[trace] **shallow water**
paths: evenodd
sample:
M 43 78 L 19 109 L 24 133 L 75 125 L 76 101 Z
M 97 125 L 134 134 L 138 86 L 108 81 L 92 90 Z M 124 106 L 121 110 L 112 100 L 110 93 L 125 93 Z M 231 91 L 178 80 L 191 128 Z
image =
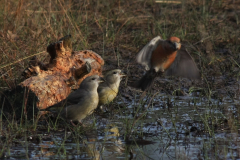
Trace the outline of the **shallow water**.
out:
M 164 159 L 162 160 L 172 159 L 239 159 L 240 144 L 239 133 L 238 112 L 239 100 L 231 98 L 227 96 L 221 101 L 212 98 L 200 97 L 194 97 L 193 95 L 177 96 L 170 96 L 163 93 L 158 93 L 151 103 L 150 101 L 151 97 L 146 96 L 142 101 L 147 101 L 145 104 L 139 103 L 139 97 L 136 93 L 136 100 L 119 96 L 117 100 L 107 108 L 106 112 L 100 114 L 96 113 L 88 118 L 84 124 L 95 126 L 89 128 L 75 127 L 63 127 L 55 130 L 51 129 L 49 130 L 47 126 L 40 123 L 35 132 L 25 131 L 25 135 L 20 135 L 18 139 L 14 139 L 11 144 L 6 142 L 8 139 L 2 136 L 2 142 L 1 147 L 4 152 L 2 158 L 7 159 L 110 159 Z M 135 120 L 136 122 L 133 128 L 130 127 Z M 144 114 L 142 118 L 140 118 Z

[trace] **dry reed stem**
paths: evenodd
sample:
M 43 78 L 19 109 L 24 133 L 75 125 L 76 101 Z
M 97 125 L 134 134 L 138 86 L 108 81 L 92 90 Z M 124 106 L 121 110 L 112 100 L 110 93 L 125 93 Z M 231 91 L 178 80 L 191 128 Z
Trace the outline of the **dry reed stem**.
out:
M 4 68 L 10 65 L 12 65 L 21 61 L 29 58 L 35 56 L 46 52 L 47 51 L 44 51 L 37 53 L 23 58 L 8 64 L 1 66 L 0 69 Z
M 78 32 L 80 36 L 80 39 L 83 43 L 86 48 L 88 45 L 88 43 L 84 37 L 81 31 L 77 26 L 76 24 L 74 25 L 71 19 L 68 15 L 66 10 L 64 8 L 61 2 L 59 0 L 60 5 L 65 13 L 65 14 L 67 17 L 70 23 Z
M 182 2 L 181 1 L 177 1 L 167 0 L 156 0 L 155 3 L 168 3 L 177 4 L 181 4 Z

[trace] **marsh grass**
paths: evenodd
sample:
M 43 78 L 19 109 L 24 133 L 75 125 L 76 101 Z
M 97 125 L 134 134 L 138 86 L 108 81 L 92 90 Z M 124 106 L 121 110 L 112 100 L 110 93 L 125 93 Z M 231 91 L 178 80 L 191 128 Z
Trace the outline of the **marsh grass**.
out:
M 180 131 L 186 134 L 185 139 L 191 138 L 191 134 L 195 133 L 206 140 L 199 149 L 199 158 L 211 159 L 224 158 L 230 153 L 231 157 L 240 157 L 233 154 L 234 149 L 226 149 L 232 143 L 239 146 L 234 137 L 223 139 L 228 144 L 224 147 L 216 135 L 219 131 L 238 135 L 239 125 L 239 92 L 240 60 L 239 56 L 240 48 L 240 42 L 239 15 L 240 5 L 238 1 L 226 0 L 215 1 L 211 0 L 182 0 L 178 3 L 157 3 L 150 1 L 135 0 L 131 1 L 120 0 L 112 1 L 89 0 L 77 1 L 73 0 L 69 1 L 60 0 L 56 1 L 36 1 L 22 0 L 16 1 L 12 0 L 6 1 L 0 0 L 0 50 L 1 54 L 0 63 L 0 89 L 1 93 L 5 90 L 15 88 L 23 79 L 21 72 L 27 67 L 30 58 L 35 55 L 46 64 L 50 58 L 46 52 L 46 47 L 51 43 L 68 34 L 72 34 L 73 50 L 91 49 L 101 55 L 107 64 L 105 68 L 120 68 L 129 75 L 121 89 L 121 106 L 115 102 L 110 104 L 112 114 L 108 114 L 108 120 L 119 121 L 118 126 L 121 130 L 120 134 L 124 136 L 123 140 L 131 139 L 135 145 L 127 146 L 125 152 L 125 158 L 142 157 L 151 158 L 139 144 L 139 139 L 147 139 L 149 132 L 146 132 L 146 123 L 157 126 L 162 129 L 155 137 L 164 145 L 163 154 L 168 153 L 169 143 L 173 143 L 177 149 L 178 136 Z M 128 90 L 127 84 L 139 78 L 143 73 L 143 69 L 134 62 L 136 53 L 151 39 L 159 34 L 164 39 L 172 35 L 180 37 L 183 43 L 194 58 L 202 74 L 202 82 L 179 81 L 175 78 L 168 81 L 157 81 L 154 90 L 157 95 L 151 94 L 145 97 L 145 101 L 139 103 L 139 92 L 132 90 Z M 86 141 L 82 150 L 85 133 L 90 131 L 79 126 L 75 128 L 59 119 L 48 119 L 47 124 L 40 122 L 36 119 L 28 121 L 22 111 L 21 120 L 11 119 L 5 119 L 5 113 L 1 111 L 0 120 L 1 143 L 0 158 L 10 158 L 12 154 L 12 144 L 25 140 L 19 144 L 24 148 L 25 159 L 28 159 L 32 149 L 28 147 L 33 142 L 28 140 L 29 136 L 36 135 L 42 139 L 44 134 L 51 134 L 54 138 L 56 132 L 64 128 L 65 130 L 59 141 L 53 142 L 58 158 L 66 158 L 69 152 L 65 147 L 67 139 L 72 139 L 77 145 L 78 154 L 82 153 L 89 153 L 90 157 L 96 157 L 103 154 L 104 146 L 99 153 L 94 145 Z M 191 109 L 185 112 L 181 110 L 182 106 L 179 100 L 179 96 L 171 96 L 182 91 L 197 98 L 183 100 L 188 102 Z M 186 112 L 190 115 L 192 127 L 185 124 L 181 118 Z M 169 156 L 168 158 L 187 159 L 191 155 L 178 154 L 176 148 L 174 157 Z M 154 111 L 155 104 L 160 104 L 159 109 L 164 111 L 155 115 L 149 113 Z M 134 101 L 133 109 L 129 109 L 129 104 L 124 101 Z M 90 128 L 94 129 L 99 120 L 95 120 Z M 40 135 L 36 133 L 41 127 L 45 129 Z M 130 100 L 126 100 L 125 94 L 130 95 Z M 166 135 L 168 143 L 161 138 Z M 123 118 L 116 119 L 115 113 Z M 140 150 L 140 156 L 133 150 Z M 72 133 L 68 138 L 67 129 Z M 191 131 L 194 127 L 198 128 L 195 132 Z M 163 98 L 162 93 L 169 97 Z M 44 151 L 41 156 L 47 156 Z M 172 124 L 171 129 L 167 124 Z M 45 147 L 40 147 L 43 151 Z M 167 158 L 162 155 L 162 159 Z

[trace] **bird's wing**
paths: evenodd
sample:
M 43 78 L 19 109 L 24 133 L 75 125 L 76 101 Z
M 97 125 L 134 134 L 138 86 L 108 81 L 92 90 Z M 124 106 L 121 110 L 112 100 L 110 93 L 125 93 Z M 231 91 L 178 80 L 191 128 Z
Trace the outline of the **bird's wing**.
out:
M 187 51 L 183 45 L 180 50 L 178 52 L 176 57 L 174 61 L 171 65 L 165 72 L 165 74 L 170 76 L 171 75 L 177 76 L 184 77 L 192 79 L 200 79 L 200 73 L 199 69 L 198 69 L 196 64 L 191 56 Z
M 105 90 L 107 86 L 100 86 L 100 84 L 97 90 L 99 94 L 105 91 Z
M 69 96 L 65 99 L 51 106 L 46 109 L 43 110 L 50 111 L 54 111 L 52 112 L 56 111 L 57 112 L 63 109 L 63 107 L 70 106 L 68 105 L 73 105 L 79 103 L 80 100 L 81 102 L 81 98 L 82 99 L 88 94 L 85 90 L 81 89 L 79 89 L 69 94 Z
M 81 99 L 85 97 L 88 93 L 86 90 L 82 89 L 79 89 L 69 94 L 68 98 L 67 96 L 67 101 L 68 105 L 71 104 L 77 104 Z
M 136 61 L 146 67 L 144 68 L 147 70 L 149 70 L 151 67 L 151 57 L 152 53 L 157 47 L 161 41 L 165 41 L 159 36 L 158 36 L 154 38 L 148 43 L 148 44 L 143 47 L 141 51 L 137 54 L 136 59 Z

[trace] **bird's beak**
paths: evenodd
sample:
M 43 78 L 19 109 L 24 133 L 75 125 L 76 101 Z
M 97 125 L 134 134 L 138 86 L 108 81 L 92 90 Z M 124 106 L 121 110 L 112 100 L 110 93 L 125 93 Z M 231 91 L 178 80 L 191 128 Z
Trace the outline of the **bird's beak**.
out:
M 181 43 L 177 42 L 174 43 L 176 50 L 179 50 L 181 47 Z
M 99 76 L 98 82 L 101 83 L 105 82 L 104 78 L 100 77 Z
M 120 77 L 124 77 L 128 75 L 122 74 L 124 73 L 119 73 Z

